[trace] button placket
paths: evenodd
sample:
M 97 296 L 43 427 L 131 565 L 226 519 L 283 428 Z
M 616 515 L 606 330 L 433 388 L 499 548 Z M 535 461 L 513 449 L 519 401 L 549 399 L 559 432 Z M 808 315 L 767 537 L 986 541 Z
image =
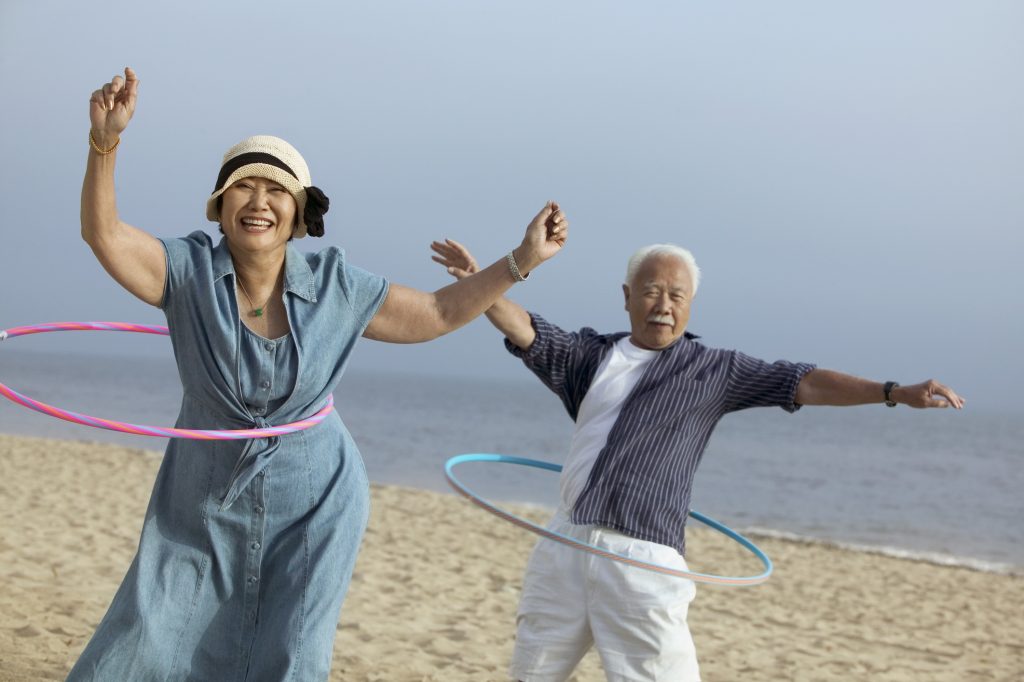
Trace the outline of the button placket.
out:
M 260 403 L 254 410 L 254 414 L 258 416 L 265 416 L 267 412 L 267 403 L 272 385 L 272 378 L 276 361 L 276 353 L 278 349 L 278 343 L 266 340 L 264 347 L 270 355 L 259 363 L 260 377 L 257 383 Z
M 259 603 L 262 555 L 265 527 L 265 500 L 266 472 L 262 471 L 254 478 L 252 492 L 252 506 L 249 524 L 248 541 L 248 550 L 245 565 L 245 594 L 243 610 L 247 618 L 247 630 L 251 628 L 248 636 L 255 636 L 255 626 L 260 609 Z

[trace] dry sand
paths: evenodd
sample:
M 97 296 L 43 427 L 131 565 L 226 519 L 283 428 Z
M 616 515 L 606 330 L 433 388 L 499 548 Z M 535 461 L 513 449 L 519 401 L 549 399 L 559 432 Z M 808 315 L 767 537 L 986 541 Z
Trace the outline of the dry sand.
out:
M 706 682 L 805 680 L 929 681 L 1024 680 L 1024 577 L 992 574 L 810 544 L 763 538 L 757 542 L 775 560 L 776 572 L 767 584 L 748 588 L 701 586 L 690 611 L 690 622 Z M 331 680 L 401 682 L 502 680 L 511 651 L 520 577 L 535 537 L 491 516 L 458 497 L 390 486 L 374 486 L 372 517 L 337 634 Z M 103 614 L 132 557 L 160 454 L 115 446 L 0 435 L 0 680 L 62 680 Z M 751 573 L 759 564 L 732 542 L 698 527 L 691 530 L 688 559 L 695 571 Z M 604 680 L 599 661 L 592 651 L 572 678 L 578 682 Z

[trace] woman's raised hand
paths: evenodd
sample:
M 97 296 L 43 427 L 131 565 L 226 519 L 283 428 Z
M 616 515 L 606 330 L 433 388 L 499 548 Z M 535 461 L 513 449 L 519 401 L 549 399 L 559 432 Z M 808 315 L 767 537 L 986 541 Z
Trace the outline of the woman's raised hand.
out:
M 564 213 L 556 202 L 549 201 L 534 218 L 528 226 L 523 241 L 520 246 L 515 249 L 514 256 L 520 270 L 526 273 L 553 256 L 563 247 L 567 239 L 569 222 Z
M 90 117 L 94 139 L 101 147 L 108 147 L 118 140 L 121 132 L 126 128 L 135 110 L 139 81 L 133 69 L 126 67 L 124 71 L 124 77 L 117 75 L 112 80 L 93 92 L 90 101 Z

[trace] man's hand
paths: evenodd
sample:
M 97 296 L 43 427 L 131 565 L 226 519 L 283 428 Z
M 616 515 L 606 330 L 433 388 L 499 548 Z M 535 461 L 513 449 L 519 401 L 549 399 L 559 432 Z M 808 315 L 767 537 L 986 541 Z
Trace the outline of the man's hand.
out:
M 898 403 L 905 404 L 914 408 L 942 408 L 953 407 L 957 409 L 962 409 L 966 401 L 950 388 L 934 380 L 929 380 L 918 384 L 907 386 L 901 386 L 894 388 L 891 392 L 892 398 Z
M 444 266 L 449 274 L 458 279 L 462 279 L 476 273 L 479 269 L 477 262 L 465 246 L 451 239 L 445 239 L 444 242 L 433 241 L 430 247 L 437 255 L 432 256 L 432 260 Z
M 882 402 L 884 397 L 884 384 L 832 370 L 818 368 L 811 371 L 804 375 L 797 387 L 795 402 L 802 405 L 821 405 L 844 406 L 869 404 Z M 946 407 L 962 408 L 966 401 L 949 388 L 933 380 L 909 386 L 898 386 L 892 389 L 890 396 L 895 402 L 905 404 L 915 408 Z

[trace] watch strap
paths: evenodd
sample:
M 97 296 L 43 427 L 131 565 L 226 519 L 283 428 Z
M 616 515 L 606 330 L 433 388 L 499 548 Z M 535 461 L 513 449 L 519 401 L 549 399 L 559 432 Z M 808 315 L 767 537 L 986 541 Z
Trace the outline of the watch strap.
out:
M 895 407 L 898 403 L 892 398 L 891 394 L 892 390 L 901 385 L 894 381 L 886 381 L 883 387 L 885 405 L 889 407 Z

